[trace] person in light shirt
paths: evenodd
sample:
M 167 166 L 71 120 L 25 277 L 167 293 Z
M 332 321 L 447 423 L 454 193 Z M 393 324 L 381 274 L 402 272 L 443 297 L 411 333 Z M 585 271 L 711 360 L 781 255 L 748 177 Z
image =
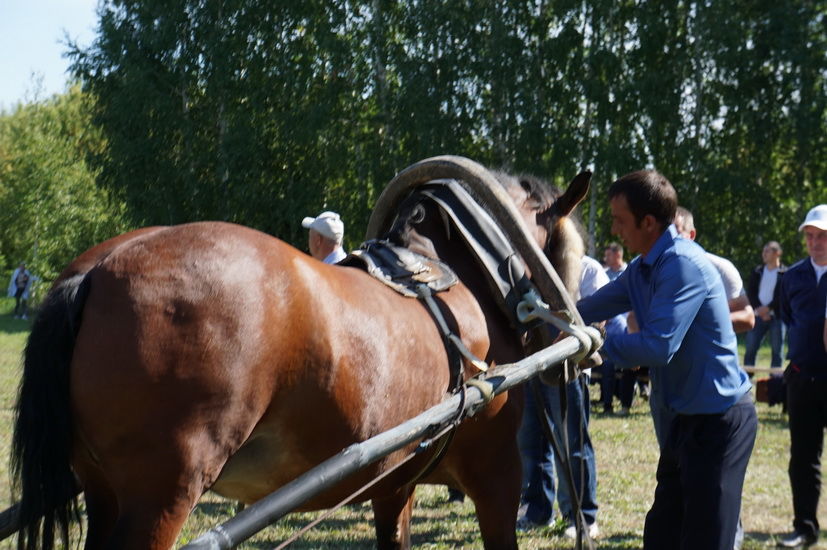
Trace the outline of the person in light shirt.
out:
M 336 264 L 345 258 L 346 254 L 342 246 L 344 231 L 344 225 L 339 215 L 334 212 L 326 211 L 315 217 L 305 217 L 302 222 L 302 226 L 309 230 L 308 243 L 310 254 L 315 258 L 327 264 Z
M 779 315 L 780 281 L 787 268 L 781 261 L 782 251 L 780 244 L 775 241 L 769 241 L 762 249 L 762 263 L 753 269 L 750 275 L 747 292 L 750 302 L 755 311 L 756 320 L 755 327 L 747 334 L 744 358 L 744 365 L 754 366 L 758 350 L 765 335 L 769 335 L 771 347 L 771 367 L 782 367 L 782 352 L 784 336 L 784 326 Z
M 563 479 L 564 473 L 562 457 L 556 456 L 550 443 L 544 434 L 539 419 L 537 409 L 543 406 L 549 414 L 556 437 L 562 441 L 564 418 L 561 408 L 562 394 L 559 387 L 546 385 L 535 379 L 526 383 L 537 385 L 541 402 L 537 401 L 533 388 L 526 391 L 522 423 L 518 434 L 523 470 L 523 489 L 517 525 L 519 531 L 555 524 L 553 510 L 556 493 L 560 516 L 567 524 L 563 535 L 572 539 L 577 536 L 574 501 L 567 482 Z M 589 369 L 581 376 L 565 385 L 566 410 L 565 427 L 568 434 L 569 456 L 577 497 L 589 537 L 593 539 L 599 536 L 595 453 L 588 430 L 590 416 L 588 383 Z M 585 255 L 581 261 L 582 268 L 579 289 L 581 296 L 589 296 L 610 280 L 600 263 Z

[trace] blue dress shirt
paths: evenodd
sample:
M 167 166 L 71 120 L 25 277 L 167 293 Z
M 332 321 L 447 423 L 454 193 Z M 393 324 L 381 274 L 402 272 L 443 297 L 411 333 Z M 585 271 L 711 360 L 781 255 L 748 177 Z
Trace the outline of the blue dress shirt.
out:
M 619 277 L 578 303 L 578 310 L 586 323 L 601 321 L 623 312 L 634 310 L 641 332 L 630 334 L 608 334 L 603 349 L 618 369 L 645 366 L 659 368 L 653 380 L 667 408 L 681 414 L 715 414 L 724 412 L 749 391 L 751 384 L 746 374 L 738 365 L 736 339 L 730 319 L 728 304 L 720 276 L 708 259 L 703 249 L 693 241 L 679 237 L 674 225 L 670 225 L 644 257 L 636 257 Z

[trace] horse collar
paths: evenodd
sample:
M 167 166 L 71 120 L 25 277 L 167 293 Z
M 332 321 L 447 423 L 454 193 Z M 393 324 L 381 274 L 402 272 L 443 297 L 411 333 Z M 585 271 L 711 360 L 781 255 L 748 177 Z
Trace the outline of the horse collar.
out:
M 478 203 L 460 183 L 455 180 L 435 180 L 420 188 L 419 193 L 431 200 L 446 214 L 475 257 L 480 268 L 487 276 L 499 307 L 508 319 L 512 327 L 521 334 L 537 323 L 522 323 L 517 314 L 517 308 L 526 293 L 535 288 L 529 280 L 518 254 L 502 230 L 487 211 Z

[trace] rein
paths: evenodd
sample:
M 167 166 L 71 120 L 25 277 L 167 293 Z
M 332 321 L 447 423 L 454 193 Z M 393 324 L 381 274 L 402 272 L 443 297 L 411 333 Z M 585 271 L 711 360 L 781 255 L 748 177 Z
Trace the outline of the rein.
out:
M 572 506 L 577 534 L 576 549 L 581 550 L 584 537 L 590 550 L 594 550 L 594 544 L 588 532 L 588 528 L 582 510 L 580 494 L 576 489 L 571 463 L 567 422 L 568 401 L 565 372 L 569 369 L 565 368 L 558 374 L 557 384 L 559 388 L 560 398 L 562 443 L 556 436 L 552 427 L 552 421 L 549 417 L 545 400 L 539 386 L 541 382 L 535 379 L 527 382 L 531 388 L 536 404 L 535 409 L 545 436 L 552 446 L 555 456 L 559 458 L 565 473 L 565 477 L 572 500 Z M 583 426 L 580 422 L 580 428 L 581 456 L 583 441 Z M 581 465 L 581 475 L 580 486 L 583 487 L 584 483 L 582 478 L 585 465 Z M 580 383 L 579 379 L 574 383 Z
M 423 439 L 414 451 L 406 456 L 397 464 L 382 473 L 335 505 L 335 506 L 324 511 L 315 519 L 295 533 L 288 539 L 279 544 L 274 550 L 282 550 L 294 542 L 322 521 L 328 518 L 334 513 L 386 477 L 414 458 L 420 453 L 428 449 L 435 441 L 446 439 L 446 436 L 450 437 L 454 430 L 455 425 L 451 424 L 443 428 L 427 439 Z

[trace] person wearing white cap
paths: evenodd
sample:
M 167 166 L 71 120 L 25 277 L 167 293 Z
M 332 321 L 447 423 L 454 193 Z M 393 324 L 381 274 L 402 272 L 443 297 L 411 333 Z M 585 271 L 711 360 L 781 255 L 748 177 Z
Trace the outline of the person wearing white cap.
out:
M 793 531 L 778 542 L 779 547 L 794 548 L 809 546 L 817 541 L 819 533 L 817 513 L 821 482 L 821 457 L 824 430 L 827 425 L 827 349 L 817 344 L 823 337 L 827 296 L 827 217 L 827 203 L 811 208 L 799 229 L 803 233 L 809 257 L 798 262 L 788 269 L 781 281 L 781 315 L 788 328 L 788 366 L 785 373 L 791 444 L 789 468 L 793 505 Z
M 315 258 L 328 264 L 334 264 L 344 259 L 346 254 L 342 247 L 344 231 L 344 225 L 339 215 L 334 212 L 326 211 L 315 217 L 305 217 L 302 222 L 303 227 L 309 229 L 308 241 L 310 254 Z

